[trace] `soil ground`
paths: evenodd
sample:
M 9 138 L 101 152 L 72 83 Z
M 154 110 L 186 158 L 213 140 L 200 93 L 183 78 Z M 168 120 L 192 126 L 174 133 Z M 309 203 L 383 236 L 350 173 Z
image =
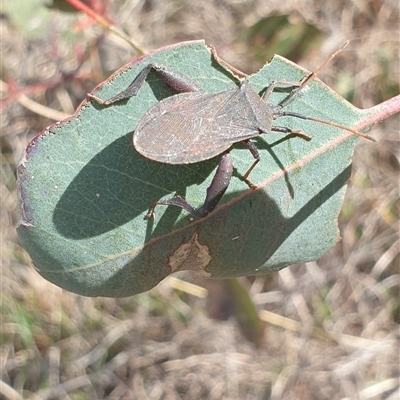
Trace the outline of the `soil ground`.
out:
M 17 223 L 16 166 L 24 148 L 32 137 L 56 120 L 72 113 L 88 91 L 105 78 L 103 70 L 111 72 L 136 57 L 135 52 L 112 34 L 105 33 L 81 14 L 52 11 L 50 20 L 40 35 L 30 33 L 30 27 L 19 25 L 15 15 L 4 6 L 1 22 L 2 46 L 2 90 L 1 263 L 1 368 L 0 397 L 7 399 L 389 399 L 399 399 L 399 333 L 400 311 L 399 288 L 399 117 L 393 116 L 369 132 L 380 141 L 376 145 L 360 139 L 353 160 L 353 171 L 339 223 L 342 240 L 318 261 L 289 267 L 265 277 L 241 280 L 266 323 L 257 346 L 248 339 L 234 316 L 223 321 L 210 318 L 213 313 L 206 299 L 175 289 L 176 281 L 168 279 L 149 292 L 134 297 L 119 299 L 82 297 L 65 291 L 44 280 L 33 268 L 28 255 L 19 244 L 15 229 Z M 254 49 L 260 36 L 246 42 L 250 25 L 278 13 L 288 15 L 289 23 L 306 22 L 320 32 L 319 40 L 301 54 L 290 53 L 298 64 L 309 69 L 315 68 L 339 45 L 348 39 L 352 42 L 321 74 L 321 79 L 359 108 L 368 108 L 399 93 L 399 5 L 397 0 L 342 0 L 331 2 L 311 1 L 215 0 L 200 2 L 127 0 L 106 2 L 106 14 L 147 50 L 185 40 L 204 39 L 215 46 L 221 58 L 245 72 L 255 71 L 263 64 Z M 205 285 L 214 302 L 221 302 L 224 283 L 194 282 Z M 270 40 L 279 49 L 295 37 L 281 38 L 279 25 Z M 61 72 L 75 69 L 82 58 L 82 65 L 73 76 Z M 36 110 L 37 103 L 48 108 Z

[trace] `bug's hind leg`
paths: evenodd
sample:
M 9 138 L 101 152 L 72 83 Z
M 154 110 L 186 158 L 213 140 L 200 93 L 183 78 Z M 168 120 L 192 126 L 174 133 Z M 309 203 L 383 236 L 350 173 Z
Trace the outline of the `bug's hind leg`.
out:
M 229 185 L 233 172 L 233 165 L 231 157 L 228 152 L 227 152 L 222 155 L 216 172 L 210 185 L 207 190 L 206 198 L 201 210 L 199 210 L 190 205 L 185 199 L 177 195 L 169 199 L 162 199 L 153 203 L 145 217 L 145 219 L 153 218 L 156 205 L 170 205 L 179 207 L 190 213 L 193 217 L 198 218 L 206 216 L 209 213 L 213 211 L 218 204 Z
M 86 96 L 90 99 L 102 105 L 110 105 L 122 100 L 128 99 L 131 97 L 136 96 L 139 90 L 142 86 L 151 70 L 155 71 L 164 82 L 165 84 L 179 92 L 197 92 L 202 90 L 196 83 L 189 78 L 163 65 L 152 64 L 148 64 L 136 77 L 126 89 L 118 94 L 108 99 L 104 100 L 90 93 Z
M 157 205 L 175 206 L 179 207 L 185 210 L 190 213 L 194 217 L 199 218 L 203 216 L 202 212 L 193 207 L 184 199 L 180 195 L 176 195 L 169 199 L 163 199 L 153 202 L 148 211 L 144 219 L 149 219 L 154 217 L 155 213 L 155 209 Z

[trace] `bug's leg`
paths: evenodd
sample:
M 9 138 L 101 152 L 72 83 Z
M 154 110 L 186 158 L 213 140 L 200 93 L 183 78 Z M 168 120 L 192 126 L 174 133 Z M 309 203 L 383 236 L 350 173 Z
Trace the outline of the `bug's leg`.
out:
M 164 205 L 168 206 L 170 205 L 179 207 L 185 210 L 191 214 L 194 217 L 198 218 L 203 216 L 203 215 L 200 211 L 193 207 L 188 203 L 182 197 L 178 195 L 175 196 L 169 199 L 163 199 L 153 202 L 153 203 L 150 207 L 144 219 L 148 219 L 153 218 L 155 213 L 155 209 L 157 205 Z
M 299 130 L 293 130 L 289 128 L 285 127 L 276 126 L 272 126 L 271 131 L 283 133 L 288 134 L 292 134 L 300 137 L 308 141 L 312 140 L 312 137 L 305 133 Z
M 243 142 L 244 144 L 249 150 L 255 159 L 255 160 L 251 166 L 250 166 L 246 172 L 243 177 L 250 187 L 253 188 L 255 187 L 253 183 L 249 180 L 248 181 L 248 177 L 254 168 L 258 163 L 260 159 L 259 153 L 255 145 L 249 140 L 247 140 Z
M 228 187 L 233 173 L 233 163 L 230 154 L 227 152 L 222 155 L 216 172 L 210 185 L 207 190 L 206 198 L 201 211 L 203 216 L 204 216 L 213 211 L 221 199 Z
M 247 78 L 248 75 L 234 67 L 219 57 L 215 48 L 213 45 L 208 45 L 209 49 L 210 49 L 213 56 L 216 61 L 220 64 L 221 64 L 227 69 L 231 71 L 235 74 L 244 78 Z
M 266 101 L 268 100 L 274 90 L 277 86 L 282 86 L 295 87 L 296 89 L 293 89 L 290 93 L 288 97 L 292 96 L 292 93 L 297 90 L 297 87 L 301 86 L 301 81 L 296 82 L 282 81 L 272 81 L 267 87 L 261 98 Z
M 148 64 L 137 76 L 125 90 L 115 96 L 105 100 L 103 100 L 92 94 L 87 95 L 89 98 L 102 105 L 109 105 L 122 100 L 127 99 L 136 95 L 146 79 L 151 70 L 157 72 L 161 79 L 170 87 L 174 89 L 178 92 L 193 92 L 202 91 L 202 89 L 194 82 L 189 78 L 162 65 L 152 64 Z
M 185 200 L 179 196 L 175 196 L 169 199 L 162 199 L 153 203 L 144 219 L 148 219 L 154 216 L 154 210 L 157 205 L 171 205 L 179 207 L 189 212 L 192 216 L 197 218 L 206 216 L 209 213 L 215 209 L 229 185 L 233 172 L 233 166 L 231 157 L 228 153 L 224 153 L 221 157 L 217 170 L 209 187 L 208 187 L 205 201 L 200 211 L 193 207 Z

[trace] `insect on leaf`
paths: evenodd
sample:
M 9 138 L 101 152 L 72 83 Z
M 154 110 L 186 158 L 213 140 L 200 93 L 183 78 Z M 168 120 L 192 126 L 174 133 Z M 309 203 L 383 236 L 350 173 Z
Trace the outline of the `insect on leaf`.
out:
M 192 270 L 210 277 L 228 277 L 264 274 L 294 263 L 317 259 L 339 240 L 337 221 L 350 172 L 351 159 L 357 137 L 339 129 L 291 117 L 278 118 L 274 124 L 304 131 L 313 138 L 309 141 L 278 133 L 264 134 L 255 140 L 261 160 L 249 177 L 257 189 L 250 189 L 242 177 L 254 160 L 248 149 L 239 143 L 230 150 L 236 170 L 227 191 L 215 211 L 204 218 L 192 220 L 186 212 L 176 207 L 157 206 L 155 220 L 142 219 L 153 201 L 179 193 L 193 206 L 201 206 L 218 162 L 218 157 L 208 161 L 184 165 L 169 165 L 148 160 L 137 153 L 132 144 L 132 137 L 136 124 L 149 108 L 165 97 L 175 93 L 151 72 L 136 96 L 107 107 L 87 101 L 82 104 L 73 117 L 49 127 L 30 142 L 19 164 L 18 175 L 20 218 L 18 233 L 21 242 L 30 255 L 39 273 L 48 280 L 68 290 L 84 295 L 117 297 L 133 295 L 150 289 L 173 271 Z M 151 62 L 165 65 L 191 78 L 207 92 L 217 92 L 234 87 L 239 81 L 215 61 L 203 41 L 182 43 L 159 50 L 133 62 L 119 71 L 99 88 L 95 95 L 106 99 L 124 90 L 144 67 Z M 318 81 L 314 81 L 285 109 L 352 127 L 364 117 L 364 112 L 355 108 Z M 276 57 L 249 80 L 258 94 L 273 80 L 298 81 L 307 73 L 294 64 L 280 57 Z M 273 93 L 269 101 L 276 104 L 288 95 L 290 87 Z M 161 129 L 153 135 L 164 135 Z

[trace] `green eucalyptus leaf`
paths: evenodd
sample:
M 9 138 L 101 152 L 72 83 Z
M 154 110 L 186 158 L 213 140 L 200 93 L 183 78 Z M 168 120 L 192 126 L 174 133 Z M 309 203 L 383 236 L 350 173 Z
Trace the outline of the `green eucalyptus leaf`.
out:
M 19 164 L 18 177 L 20 217 L 18 233 L 21 242 L 30 255 L 39 273 L 48 280 L 68 290 L 88 296 L 128 296 L 148 290 L 174 271 L 191 270 L 210 277 L 223 278 L 267 273 L 295 263 L 316 260 L 339 240 L 337 221 L 350 172 L 351 158 L 357 138 L 347 132 L 317 123 L 290 117 L 279 118 L 275 124 L 301 130 L 314 138 L 309 142 L 297 137 L 273 133 L 255 139 L 261 160 L 249 177 L 258 189 L 250 189 L 242 176 L 255 159 L 242 144 L 235 145 L 231 152 L 236 170 L 228 189 L 216 210 L 205 218 L 194 220 L 181 208 L 158 206 L 154 220 L 144 221 L 144 216 L 153 201 L 179 193 L 194 207 L 201 207 L 218 162 L 218 158 L 190 165 L 169 165 L 148 160 L 138 154 L 132 144 L 132 135 L 138 121 L 149 108 L 165 97 L 174 94 L 154 72 L 150 74 L 136 97 L 108 106 L 85 101 L 73 117 L 49 127 L 30 142 Z M 239 80 L 216 62 L 203 41 L 193 41 L 164 48 L 137 60 L 120 70 L 98 88 L 95 94 L 104 100 L 124 90 L 148 63 L 153 62 L 165 65 L 191 78 L 207 91 L 220 91 L 235 86 Z M 287 109 L 308 115 L 334 121 L 350 127 L 359 122 L 365 114 L 342 99 L 319 81 L 311 83 Z M 276 57 L 249 80 L 259 93 L 273 80 L 298 81 L 307 73 L 296 65 L 280 57 Z M 274 92 L 270 100 L 274 105 L 286 97 L 290 88 Z

